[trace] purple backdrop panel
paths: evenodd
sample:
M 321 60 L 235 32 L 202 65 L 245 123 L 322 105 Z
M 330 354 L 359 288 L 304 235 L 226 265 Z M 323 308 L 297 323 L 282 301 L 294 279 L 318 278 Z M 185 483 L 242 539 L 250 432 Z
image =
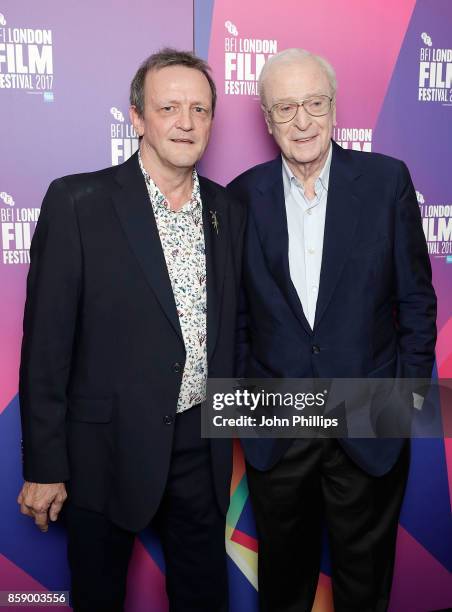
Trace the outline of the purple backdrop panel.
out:
M 0 281 L 3 296 L 0 305 L 0 470 L 2 521 L 0 528 L 0 590 L 67 590 L 69 584 L 63 531 L 55 524 L 44 537 L 28 518 L 20 515 L 15 500 L 21 484 L 20 431 L 17 396 L 17 386 L 22 317 L 30 243 L 46 188 L 53 178 L 70 173 L 94 170 L 124 161 L 138 145 L 128 118 L 128 93 L 130 82 L 140 62 L 151 53 L 166 45 L 191 50 L 193 45 L 193 7 L 191 1 L 135 0 L 126 4 L 119 0 L 81 1 L 63 4 L 55 0 L 21 3 L 14 0 L 5 0 L 0 7 L 0 242 L 1 246 Z M 147 609 L 162 612 L 166 607 L 162 572 L 157 563 L 161 557 L 158 541 L 138 541 L 130 575 L 131 593 L 127 607 L 134 612 Z
M 123 161 L 137 145 L 127 117 L 129 83 L 140 62 L 148 55 L 162 46 L 171 45 L 191 50 L 193 34 L 193 6 L 189 0 L 156 1 L 136 0 L 126 6 L 121 0 L 90 2 L 86 0 L 62 5 L 54 0 L 25 3 L 7 0 L 0 8 L 0 183 L 0 205 L 1 241 L 0 282 L 3 290 L 0 310 L 0 412 L 17 391 L 17 376 L 25 277 L 27 269 L 29 241 L 35 226 L 42 198 L 49 183 L 55 177 L 70 173 L 93 170 Z

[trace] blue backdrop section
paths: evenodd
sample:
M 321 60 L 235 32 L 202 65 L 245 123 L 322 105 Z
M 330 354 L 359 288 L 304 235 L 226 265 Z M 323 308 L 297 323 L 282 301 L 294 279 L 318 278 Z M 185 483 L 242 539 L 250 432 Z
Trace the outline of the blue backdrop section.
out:
M 250 588 L 250 584 L 244 575 L 232 560 L 228 559 L 229 590 L 230 604 L 230 610 L 236 612 L 249 612 L 258 610 L 258 598 L 257 593 L 254 589 Z
M 400 522 L 419 542 L 447 568 L 452 572 L 452 533 L 451 510 L 449 498 L 445 493 L 448 489 L 447 470 L 444 449 L 444 441 L 439 439 L 412 439 L 410 473 L 404 502 Z
M 139 533 L 139 539 L 156 564 L 163 573 L 165 572 L 165 563 L 161 546 L 158 538 L 154 530 L 149 528 Z
M 450 48 L 452 41 L 451 32 L 450 0 L 417 0 L 393 73 L 376 126 L 373 143 L 375 149 L 404 160 L 408 164 L 416 190 L 421 191 L 427 204 L 436 202 L 441 203 L 450 202 L 450 181 L 451 107 L 439 102 L 424 102 L 418 100 L 421 53 L 426 47 L 423 36 L 431 37 L 431 48 Z M 401 523 L 439 562 L 452 571 L 452 523 L 444 440 L 438 439 L 414 439 L 412 443 L 410 474 L 401 517 Z M 432 256 L 433 276 L 438 299 L 438 332 L 450 315 L 450 293 L 452 289 L 452 270 L 444 260 Z M 443 377 L 447 373 L 439 371 Z
M 248 498 L 243 508 L 242 512 L 238 521 L 236 525 L 236 529 L 244 532 L 248 535 L 254 538 L 257 538 L 257 536 L 253 513 L 250 498 Z
M 17 395 L 0 415 L 0 481 L 2 485 L 2 499 L 0 529 L 0 552 L 50 590 L 69 590 L 69 576 L 66 563 L 62 564 L 60 560 L 65 559 L 65 534 L 61 525 L 52 525 L 47 533 L 41 533 L 30 518 L 21 514 L 16 500 L 23 481 L 21 471 L 20 440 L 21 438 L 18 398 Z
M 431 34 L 433 47 L 444 48 L 452 48 L 452 33 L 451 6 L 450 0 L 418 0 L 415 7 L 379 117 L 374 136 L 374 149 L 405 160 L 419 190 L 421 185 L 428 184 L 435 196 L 442 198 L 450 194 L 450 182 L 447 175 L 441 172 L 450 166 L 451 134 L 451 107 L 438 103 L 417 102 L 417 93 L 419 81 L 419 51 L 423 45 L 421 33 Z M 450 302 L 444 306 L 450 310 Z
M 214 0 L 194 0 L 194 49 L 197 55 L 206 60 L 208 59 L 211 25 L 212 15 L 214 4 Z

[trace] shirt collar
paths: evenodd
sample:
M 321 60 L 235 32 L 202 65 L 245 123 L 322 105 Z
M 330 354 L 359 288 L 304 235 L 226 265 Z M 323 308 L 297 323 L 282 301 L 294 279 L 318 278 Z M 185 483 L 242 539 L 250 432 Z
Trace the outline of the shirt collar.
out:
M 193 186 L 191 198 L 179 211 L 171 211 L 169 203 L 165 196 L 160 190 L 144 167 L 141 157 L 140 151 L 138 151 L 138 159 L 140 168 L 146 183 L 149 195 L 153 209 L 163 208 L 169 212 L 177 212 L 190 213 L 202 208 L 202 203 L 200 193 L 199 177 L 195 168 L 193 168 L 192 174 Z
M 301 185 L 300 181 L 293 173 L 284 157 L 281 155 L 282 159 L 283 177 L 284 188 L 285 194 L 290 191 L 292 184 Z M 328 192 L 330 170 L 332 157 L 332 144 L 331 142 L 327 158 L 318 178 L 316 180 L 316 188 L 319 181 L 322 187 Z

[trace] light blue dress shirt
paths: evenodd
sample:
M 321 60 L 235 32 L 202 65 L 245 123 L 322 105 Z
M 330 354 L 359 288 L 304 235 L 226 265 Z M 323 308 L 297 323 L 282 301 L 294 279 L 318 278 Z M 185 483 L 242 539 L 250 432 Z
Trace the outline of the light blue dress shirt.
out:
M 288 229 L 289 243 L 289 266 L 291 279 L 297 292 L 307 320 L 313 329 L 319 288 L 323 246 L 324 232 L 330 170 L 332 154 L 332 145 L 330 149 L 325 163 L 315 183 L 315 196 L 311 201 L 306 197 L 303 185 L 294 175 L 284 158 L 282 158 L 282 173 Z

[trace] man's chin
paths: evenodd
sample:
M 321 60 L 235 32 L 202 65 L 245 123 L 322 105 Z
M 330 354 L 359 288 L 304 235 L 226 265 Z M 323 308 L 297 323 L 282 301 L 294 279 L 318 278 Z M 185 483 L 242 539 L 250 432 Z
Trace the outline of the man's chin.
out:
M 181 156 L 171 158 L 168 160 L 169 164 L 176 168 L 181 169 L 185 168 L 186 169 L 192 169 L 200 158 L 194 155 L 189 156 Z
M 302 153 L 298 152 L 294 155 L 294 159 L 296 163 L 301 164 L 310 164 L 315 163 L 321 160 L 322 154 L 318 151 L 306 151 Z

